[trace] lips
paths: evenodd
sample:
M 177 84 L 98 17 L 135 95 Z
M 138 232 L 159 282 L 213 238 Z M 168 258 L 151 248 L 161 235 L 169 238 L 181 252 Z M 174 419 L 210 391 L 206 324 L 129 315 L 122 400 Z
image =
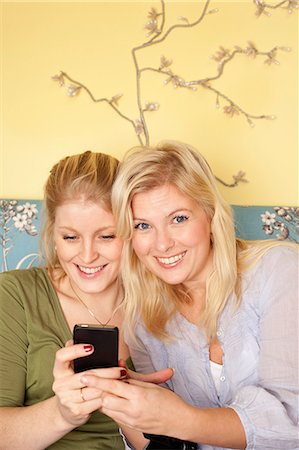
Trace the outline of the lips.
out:
M 94 274 L 103 270 L 106 265 L 104 265 L 96 267 L 87 267 L 79 265 L 77 265 L 80 271 L 88 275 Z
M 166 266 L 170 266 L 177 265 L 175 264 L 182 260 L 186 253 L 186 251 L 183 252 L 177 255 L 172 256 L 167 258 L 163 257 L 157 257 L 155 258 L 159 261 L 158 262 Z

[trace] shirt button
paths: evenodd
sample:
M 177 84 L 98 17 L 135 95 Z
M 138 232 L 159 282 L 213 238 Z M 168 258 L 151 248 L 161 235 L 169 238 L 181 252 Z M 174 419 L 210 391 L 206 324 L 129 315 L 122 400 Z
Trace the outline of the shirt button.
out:
M 221 376 L 220 379 L 220 381 L 225 381 L 226 377 L 225 379 L 225 376 Z
M 216 333 L 217 336 L 221 336 L 222 335 L 222 331 L 220 330 L 219 329 Z

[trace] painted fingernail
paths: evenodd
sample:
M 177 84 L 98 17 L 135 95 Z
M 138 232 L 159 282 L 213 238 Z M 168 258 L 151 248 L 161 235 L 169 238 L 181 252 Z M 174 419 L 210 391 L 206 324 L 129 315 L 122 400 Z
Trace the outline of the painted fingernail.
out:
M 120 372 L 120 377 L 123 378 L 127 376 L 127 371 L 125 369 L 121 369 Z
M 91 352 L 93 350 L 93 346 L 91 345 L 84 345 L 83 347 L 86 353 L 87 352 Z

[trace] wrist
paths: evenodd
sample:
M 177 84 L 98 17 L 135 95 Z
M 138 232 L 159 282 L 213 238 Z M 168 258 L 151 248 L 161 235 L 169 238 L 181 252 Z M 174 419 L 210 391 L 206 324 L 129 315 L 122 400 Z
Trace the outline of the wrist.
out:
M 180 413 L 175 415 L 175 421 L 173 422 L 168 420 L 168 425 L 161 434 L 166 434 L 169 436 L 182 440 L 190 441 L 194 441 L 194 429 L 198 430 L 200 422 L 198 418 L 199 409 L 192 406 L 186 403 L 185 403 L 179 407 Z
M 58 399 L 55 395 L 53 398 L 55 402 L 56 406 L 56 412 L 54 415 L 54 422 L 57 430 L 64 435 L 68 433 L 74 429 L 75 428 L 81 425 L 81 423 L 75 423 L 71 420 L 68 418 L 66 414 L 64 414 L 64 409 L 60 404 Z

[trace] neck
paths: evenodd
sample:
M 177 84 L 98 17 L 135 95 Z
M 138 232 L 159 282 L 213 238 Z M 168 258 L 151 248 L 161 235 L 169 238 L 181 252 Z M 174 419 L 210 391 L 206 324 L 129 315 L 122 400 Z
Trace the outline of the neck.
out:
M 69 284 L 72 291 L 75 296 L 75 300 L 77 300 L 85 310 L 87 310 L 90 316 L 97 322 L 104 327 L 110 324 L 110 322 L 114 319 L 116 314 L 121 307 L 122 301 L 120 298 L 120 289 L 117 289 L 116 293 L 113 292 L 112 302 L 108 302 L 107 295 L 103 301 L 103 296 L 100 303 L 97 299 L 97 301 L 91 309 L 91 304 L 88 304 L 86 300 L 78 293 L 73 285 L 71 280 L 69 278 Z M 106 317 L 104 320 L 104 315 Z M 98 314 L 101 313 L 101 316 Z M 118 282 L 117 285 L 119 287 Z
M 73 298 L 75 297 L 77 301 L 79 296 L 88 307 L 94 309 L 101 309 L 101 311 L 109 311 L 114 309 L 122 300 L 123 296 L 122 288 L 118 280 L 116 280 L 104 290 L 100 292 L 90 292 L 92 293 L 81 291 L 71 280 L 67 275 L 64 281 L 64 291 L 67 296 Z
M 182 303 L 180 304 L 179 309 L 180 313 L 189 321 L 194 324 L 198 324 L 199 317 L 200 317 L 205 304 L 205 294 L 206 292 L 205 285 L 200 284 L 200 286 L 197 282 L 196 286 L 189 286 L 188 291 L 191 301 Z
M 186 303 L 197 304 L 201 303 L 205 301 L 206 287 L 206 283 L 200 283 L 197 282 L 193 283 L 185 284 L 184 287 L 189 296 L 189 297 L 192 300 Z

